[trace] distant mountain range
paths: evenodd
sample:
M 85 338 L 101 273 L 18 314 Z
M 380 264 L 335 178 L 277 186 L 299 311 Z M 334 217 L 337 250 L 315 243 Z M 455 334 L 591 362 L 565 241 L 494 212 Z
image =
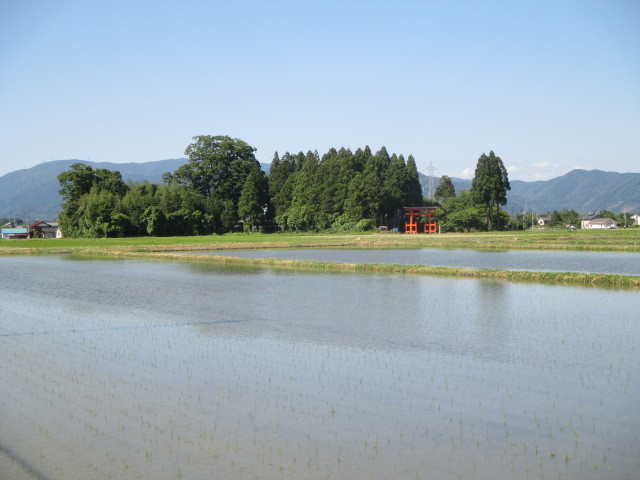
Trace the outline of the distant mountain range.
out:
M 615 212 L 624 212 L 631 213 L 640 211 L 640 173 L 624 173 L 608 172 L 597 170 L 585 170 L 575 169 L 564 175 L 549 180 L 529 182 L 514 180 L 510 181 L 511 190 L 507 192 L 507 205 L 503 208 L 511 213 L 531 212 L 546 213 L 554 210 L 573 209 L 580 213 L 595 212 L 605 209 Z M 471 188 L 471 180 L 456 178 L 451 178 L 457 193 Z M 426 197 L 428 193 L 429 177 L 421 174 L 421 181 Z M 439 183 L 439 178 L 434 178 L 434 189 Z
M 28 169 L 18 170 L 0 177 L 0 218 L 9 218 L 15 215 L 24 220 L 54 220 L 60 210 L 61 199 L 58 193 L 60 186 L 57 179 L 58 175 L 69 168 L 72 164 L 80 162 L 85 163 L 96 169 L 100 168 L 120 171 L 125 181 L 139 182 L 146 180 L 157 183 L 161 182 L 163 173 L 172 172 L 188 160 L 183 158 L 141 163 L 125 163 L 93 162 L 77 160 L 61 160 L 45 162 Z
M 583 213 L 605 209 L 617 212 L 640 212 L 640 173 L 621 173 L 598 171 L 574 170 L 564 175 L 547 181 L 526 182 L 517 180 L 510 181 L 511 189 L 507 196 L 508 202 L 505 209 L 511 213 L 530 211 L 542 213 L 555 210 L 570 209 Z M 15 171 L 0 177 L 0 218 L 16 216 L 25 220 L 54 220 L 60 208 L 59 184 L 56 177 L 79 160 L 58 160 L 40 164 L 28 169 Z M 185 157 L 144 163 L 115 163 L 82 161 L 95 169 L 100 168 L 120 171 L 125 181 L 138 182 L 146 180 L 157 183 L 161 182 L 163 172 L 172 172 L 188 161 Z M 451 178 L 457 192 L 471 189 L 471 180 Z M 428 193 L 429 177 L 419 174 L 425 197 Z M 261 164 L 264 171 L 268 173 L 270 164 Z M 439 182 L 439 178 L 434 178 L 434 190 Z

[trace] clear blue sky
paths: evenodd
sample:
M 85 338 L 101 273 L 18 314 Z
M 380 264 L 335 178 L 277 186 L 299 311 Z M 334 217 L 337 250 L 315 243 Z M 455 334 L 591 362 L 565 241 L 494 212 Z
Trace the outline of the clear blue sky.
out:
M 531 180 L 552 178 L 575 168 L 640 172 L 640 1 L 266 1 L 56 1 L 0 0 L 0 175 L 51 160 L 74 158 L 113 162 L 141 162 L 180 157 L 194 135 L 206 134 L 239 137 L 255 147 L 258 160 L 269 164 L 275 152 L 317 150 L 321 154 L 333 147 L 359 148 L 368 145 L 375 151 L 384 145 L 390 152 L 415 155 L 419 170 L 425 172 L 432 161 L 436 175 L 471 177 L 479 156 L 492 150 L 503 159 L 511 179 Z

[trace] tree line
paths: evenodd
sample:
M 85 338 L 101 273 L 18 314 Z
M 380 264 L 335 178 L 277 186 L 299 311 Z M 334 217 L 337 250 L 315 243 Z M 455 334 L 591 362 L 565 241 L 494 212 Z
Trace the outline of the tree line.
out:
M 65 236 L 100 237 L 190 235 L 222 233 L 236 230 L 253 231 L 329 231 L 340 232 L 369 230 L 381 225 L 403 226 L 402 207 L 425 205 L 414 157 L 388 153 L 384 146 L 374 154 L 368 146 L 355 150 L 333 148 L 321 156 L 316 152 L 274 154 L 269 175 L 264 173 L 254 155 L 255 149 L 244 141 L 226 136 L 196 136 L 185 151 L 189 161 L 174 172 L 165 172 L 161 185 L 147 182 L 126 184 L 120 173 L 77 163 L 58 176 L 63 204 L 58 220 Z M 471 190 L 456 195 L 451 184 L 449 188 L 444 178 L 436 192 L 438 219 L 446 230 L 480 230 L 505 228 L 509 216 L 499 207 L 506 204 L 506 192 L 509 188 L 507 173 L 499 157 L 491 153 L 479 158 Z

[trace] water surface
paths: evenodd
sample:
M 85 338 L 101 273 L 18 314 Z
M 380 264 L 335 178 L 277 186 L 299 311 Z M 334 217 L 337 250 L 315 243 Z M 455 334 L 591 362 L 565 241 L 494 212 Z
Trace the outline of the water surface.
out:
M 505 283 L 480 280 L 383 275 L 296 273 L 253 268 L 235 268 L 152 261 L 76 261 L 62 257 L 1 258 L 0 288 L 0 472 L 23 472 L 26 478 L 69 479 L 102 478 L 354 478 L 470 478 L 503 479 L 518 478 L 633 479 L 640 467 L 640 337 L 638 292 Z
M 418 265 L 478 269 L 517 270 L 557 272 L 598 273 L 620 274 L 640 276 L 640 253 L 565 251 L 550 250 L 546 251 L 519 250 L 487 251 L 464 249 L 337 249 L 309 248 L 305 249 L 235 250 L 229 251 L 185 252 L 187 254 L 230 256 L 250 258 L 271 258 L 353 263 L 364 263 Z

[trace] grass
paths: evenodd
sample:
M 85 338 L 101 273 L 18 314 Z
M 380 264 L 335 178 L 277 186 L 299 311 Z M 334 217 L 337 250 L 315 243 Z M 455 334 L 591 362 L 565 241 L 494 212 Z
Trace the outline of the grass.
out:
M 174 237 L 142 237 L 86 239 L 39 239 L 8 241 L 0 241 L 0 254 L 10 254 L 25 253 L 30 254 L 67 252 L 98 248 L 119 248 L 142 251 L 158 251 L 210 249 L 261 248 L 338 247 L 369 248 L 468 248 L 477 249 L 588 250 L 640 252 L 640 228 L 611 230 L 552 230 L 505 232 L 491 232 L 452 234 L 410 235 L 389 233 L 385 234 L 236 234 Z
M 562 272 L 546 272 L 456 268 L 450 267 L 434 267 L 419 265 L 378 264 L 359 264 L 288 259 L 260 258 L 248 258 L 198 255 L 188 256 L 167 252 L 159 253 L 142 253 L 124 252 L 120 255 L 127 257 L 167 259 L 200 263 L 265 267 L 282 269 L 332 272 L 347 272 L 373 274 L 401 274 L 490 279 L 506 281 L 600 287 L 632 289 L 640 288 L 640 277 L 636 276 L 605 274 L 597 274 Z

